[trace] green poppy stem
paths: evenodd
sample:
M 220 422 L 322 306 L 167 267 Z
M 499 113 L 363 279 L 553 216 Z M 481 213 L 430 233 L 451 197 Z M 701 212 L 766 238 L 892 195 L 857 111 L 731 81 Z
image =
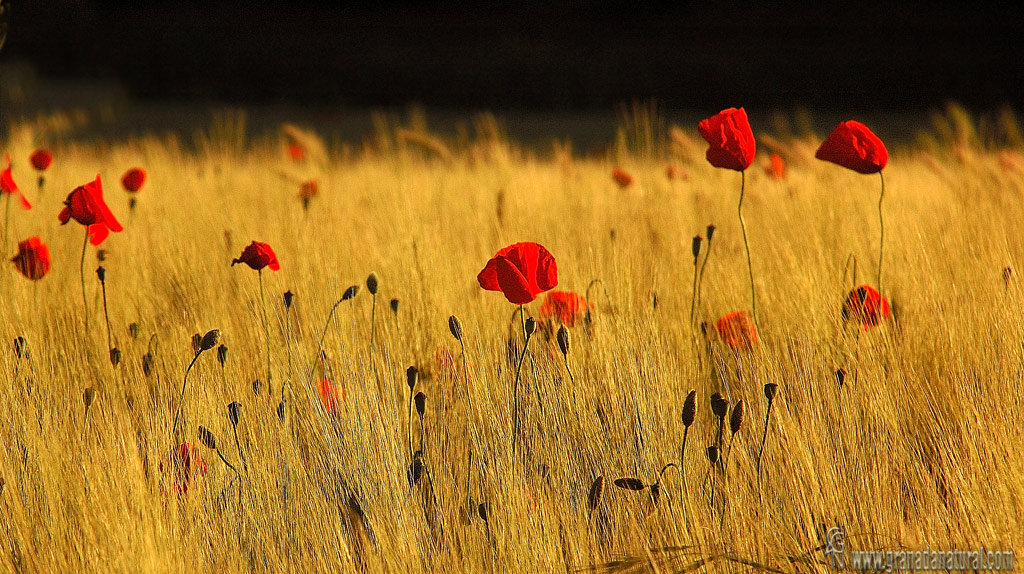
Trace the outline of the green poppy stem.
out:
M 264 284 L 262 274 L 262 268 L 258 272 L 261 300 L 261 304 L 263 316 L 263 324 L 265 335 L 265 342 L 267 358 L 267 379 L 268 391 L 271 387 L 271 382 L 272 378 L 271 365 L 270 339 L 269 330 L 269 322 L 266 308 Z
M 751 292 L 751 308 L 753 320 L 756 328 L 758 325 L 756 299 L 756 294 L 752 269 L 752 265 L 748 240 L 742 209 L 745 187 L 745 171 L 741 171 L 741 188 L 738 206 L 738 214 L 745 248 Z
M 84 317 L 83 349 L 87 343 L 89 327 L 89 322 L 88 303 L 86 291 L 85 268 L 85 258 L 89 240 L 89 227 L 85 225 L 85 233 L 80 262 L 80 274 L 82 293 Z
M 884 224 L 882 207 L 885 190 L 885 183 L 884 176 L 880 170 L 879 173 L 881 184 L 881 190 L 878 203 L 878 211 L 880 230 L 879 258 L 878 263 L 878 276 L 877 280 L 879 293 L 883 293 L 882 278 L 883 255 L 884 245 Z

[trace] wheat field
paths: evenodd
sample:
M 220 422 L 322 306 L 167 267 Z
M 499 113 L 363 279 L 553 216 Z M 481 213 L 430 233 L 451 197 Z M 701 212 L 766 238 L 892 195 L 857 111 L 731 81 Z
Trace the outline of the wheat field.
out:
M 61 116 L 15 125 L 0 146 L 14 158 L 14 177 L 35 207 L 11 210 L 8 260 L 20 240 L 38 234 L 51 248 L 53 268 L 41 281 L 28 281 L 6 263 L 0 319 L 8 347 L 3 351 L 0 522 L 5 572 L 574 572 L 827 571 L 823 533 L 841 525 L 855 548 L 1024 548 L 1022 285 L 1016 272 L 1024 256 L 1024 154 L 1015 121 L 1002 123 L 1000 146 L 953 107 L 916 140 L 893 146 L 886 177 L 885 291 L 897 318 L 869 331 L 842 322 L 841 305 L 852 286 L 876 281 L 878 181 L 813 159 L 821 134 L 756 131 L 760 153 L 746 177 L 745 215 L 758 298 L 760 342 L 738 354 L 689 323 L 693 272 L 691 238 L 716 225 L 695 324 L 749 307 L 746 260 L 737 217 L 738 173 L 709 166 L 694 125 L 660 130 L 642 113 L 625 123 L 607 156 L 583 156 L 563 141 L 547 149 L 524 149 L 504 136 L 496 120 L 484 115 L 461 138 L 433 135 L 422 121 L 380 120 L 374 137 L 352 144 L 292 126 L 270 134 L 247 134 L 243 113 L 198 122 L 194 142 L 161 137 L 103 142 L 63 141 Z M 567 358 L 544 329 L 530 339 L 521 374 L 522 437 L 513 453 L 511 405 L 521 318 L 501 294 L 481 290 L 475 276 L 499 248 L 520 241 L 541 242 L 557 259 L 560 289 L 587 295 L 593 306 L 590 321 L 572 327 Z M 122 360 L 111 365 L 96 247 L 88 247 L 84 266 L 89 332 L 84 330 L 80 269 L 82 226 L 56 220 L 66 195 L 100 173 L 107 201 L 126 229 L 102 243 L 110 337 Z M 705 454 L 718 429 L 708 399 L 714 391 L 745 404 L 744 420 L 714 471 Z M 282 268 L 263 272 L 265 304 L 256 272 L 232 262 L 252 239 L 272 244 Z M 208 470 L 176 489 L 169 453 L 184 440 L 194 445 Z M 52 147 L 55 158 L 40 192 L 26 158 L 40 144 Z M 133 211 L 118 179 L 136 164 L 150 174 Z M 223 365 L 213 349 L 196 355 L 192 336 L 215 329 L 228 350 Z M 657 498 L 613 485 L 622 476 L 653 484 L 668 463 Z M 681 461 L 683 401 L 696 389 L 696 417 Z M 759 476 L 756 463 L 766 419 L 765 383 L 778 384 Z M 326 412 L 315 385 L 327 377 L 339 387 L 336 413 Z M 763 170 L 771 150 L 786 158 L 786 179 L 772 179 Z M 321 192 L 303 209 L 299 185 L 312 178 Z M 426 472 L 410 487 L 411 441 Z M 448 329 L 451 314 L 460 319 L 466 355 Z M 630 173 L 634 183 L 621 189 L 610 176 L 616 166 Z M 297 163 L 284 151 L 289 139 L 302 145 L 306 158 Z M 420 390 L 426 395 L 423 423 L 408 402 Z M 198 427 L 207 428 L 222 455 L 202 444 Z M 263 321 L 264 304 L 269 320 L 270 377 Z M 406 385 L 409 366 L 420 369 L 415 389 Z M 351 284 L 358 293 L 328 314 Z M 375 297 L 365 285 L 371 271 L 380 279 Z M 97 391 L 86 419 L 85 389 Z M 240 402 L 236 430 L 227 406 Z M 540 299 L 524 309 L 536 317 Z

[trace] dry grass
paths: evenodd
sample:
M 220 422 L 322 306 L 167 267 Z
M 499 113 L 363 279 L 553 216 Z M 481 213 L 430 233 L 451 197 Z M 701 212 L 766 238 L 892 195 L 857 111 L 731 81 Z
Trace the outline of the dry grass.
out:
M 707 166 L 694 128 L 671 129 L 672 147 L 631 124 L 644 153 L 606 159 L 575 158 L 563 143 L 553 160 L 507 143 L 492 118 L 479 122 L 480 137 L 452 143 L 421 130 L 382 131 L 360 150 L 320 147 L 304 165 L 294 165 L 283 152 L 284 135 L 244 144 L 244 117 L 225 115 L 200 140 L 199 153 L 161 139 L 53 146 L 56 158 L 41 197 L 24 159 L 40 141 L 33 126 L 18 126 L 0 149 L 16 157 L 16 179 L 37 206 L 13 215 L 12 241 L 39 234 L 52 248 L 54 269 L 36 285 L 4 268 L 0 317 L 6 342 L 24 336 L 29 358 L 3 351 L 0 523 L 3 567 L 19 572 L 466 571 L 629 571 L 822 571 L 821 526 L 845 525 L 855 547 L 1024 547 L 1024 493 L 1021 288 L 1016 272 L 1005 286 L 1001 270 L 1024 261 L 1024 162 L 1020 150 L 993 150 L 955 136 L 926 147 L 895 149 L 887 170 L 886 294 L 899 306 L 899 323 L 856 335 L 839 324 L 847 256 L 856 254 L 862 283 L 875 275 L 877 181 L 813 160 L 814 140 L 778 139 L 771 145 L 790 163 L 786 182 L 771 180 L 758 162 L 748 175 L 745 209 L 758 288 L 761 343 L 742 358 L 742 378 L 725 347 L 728 388 L 691 333 L 691 237 L 716 224 L 715 247 L 703 280 L 696 324 L 749 305 L 745 259 L 735 209 L 740 175 Z M 520 409 L 526 439 L 510 451 L 513 368 L 505 358 L 513 307 L 499 294 L 480 290 L 474 276 L 498 248 L 523 239 L 543 243 L 558 260 L 560 288 L 582 292 L 597 278 L 590 337 L 580 325 L 572 332 L 572 385 L 554 337 L 534 336 L 521 380 Z M 115 372 L 108 359 L 98 281 L 90 273 L 91 334 L 83 348 L 78 266 L 82 228 L 55 219 L 65 194 L 102 173 L 108 201 L 127 228 L 103 244 L 112 336 L 123 357 Z M 183 435 L 199 448 L 210 469 L 181 496 L 167 493 L 171 425 L 185 368 L 193 357 L 191 336 L 217 328 L 229 350 L 223 379 L 216 353 L 204 353 L 193 368 L 182 408 Z M 718 430 L 707 399 L 715 390 L 746 405 L 747 421 L 731 443 L 727 470 L 711 481 L 705 452 Z M 273 245 L 282 270 L 265 272 L 274 378 L 254 396 L 253 379 L 265 379 L 264 335 L 257 273 L 230 263 L 253 238 Z M 666 472 L 656 506 L 647 494 L 593 486 L 598 476 L 656 479 L 655 470 L 678 460 L 684 429 L 679 416 L 688 388 L 698 392 L 683 474 Z M 409 488 L 407 368 L 417 365 L 426 399 L 422 479 Z M 323 346 L 328 362 L 314 360 L 328 312 L 349 285 L 363 285 L 371 269 L 380 277 L 373 356 L 369 353 L 371 298 L 365 289 L 338 307 Z M 207 427 L 226 458 L 242 471 L 227 408 L 240 402 L 237 431 L 248 464 L 240 479 L 198 440 L 197 427 Z M 130 166 L 143 165 L 151 175 L 131 218 L 117 178 Z M 339 417 L 324 414 L 314 384 L 328 369 L 339 387 Z M 767 404 L 762 386 L 778 382 L 760 481 L 755 466 Z M 304 212 L 293 179 L 318 178 L 321 193 Z M 460 321 L 471 382 L 464 381 L 460 347 L 445 325 L 453 313 Z M 283 423 L 276 416 L 283 383 L 290 378 L 294 400 Z M 609 176 L 617 164 L 633 175 L 634 184 L 622 191 Z M 466 523 L 467 504 L 485 504 L 487 519 Z M 690 174 L 687 180 L 665 178 L 669 161 Z M 85 429 L 83 391 L 97 389 Z M 288 326 L 281 295 L 295 293 Z M 142 357 L 154 347 L 150 376 L 143 374 Z M 833 374 L 840 366 L 850 374 L 841 390 Z M 412 414 L 414 449 L 419 446 L 419 416 Z M 292 328 L 290 362 L 284 333 Z M 399 299 L 397 314 L 382 303 Z

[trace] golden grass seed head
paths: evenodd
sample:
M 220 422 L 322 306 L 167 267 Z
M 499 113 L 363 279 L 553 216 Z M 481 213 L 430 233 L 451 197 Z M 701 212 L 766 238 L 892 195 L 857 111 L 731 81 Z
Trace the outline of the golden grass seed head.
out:
M 689 427 L 694 423 L 696 406 L 696 390 L 690 390 L 686 397 L 682 411 L 682 421 L 685 427 Z
M 532 317 L 526 319 L 525 324 L 525 330 L 527 337 L 532 336 L 536 332 L 537 328 L 537 321 Z
M 410 390 L 410 392 L 414 390 L 419 378 L 419 372 L 416 366 L 413 365 L 408 367 L 406 371 L 407 384 Z
M 399 299 L 395 298 L 392 298 L 389 303 L 390 310 L 395 314 L 397 314 L 399 309 L 399 303 L 400 305 Z
M 778 384 L 770 382 L 764 385 L 764 395 L 770 404 L 773 401 L 777 393 Z
M 591 512 L 595 511 L 601 503 L 604 489 L 604 476 L 602 475 L 595 479 L 590 488 L 588 495 L 588 507 Z
M 718 446 L 713 445 L 707 446 L 706 453 L 707 457 L 710 463 L 713 465 L 717 463 L 719 456 Z
M 239 424 L 241 404 L 237 401 L 234 401 L 229 404 L 227 408 L 230 422 L 231 422 L 234 428 Z
M 556 335 L 556 339 L 559 349 L 565 357 L 569 351 L 570 345 L 569 335 L 568 331 L 564 325 L 561 325 Z
M 105 282 L 106 273 L 106 269 L 101 265 L 102 266 L 97 267 L 96 272 L 98 278 L 101 283 Z
M 217 346 L 220 335 L 219 329 L 214 329 L 207 332 L 200 340 L 200 347 L 201 351 L 206 351 L 212 349 Z
M 632 477 L 623 477 L 615 480 L 614 485 L 620 488 L 636 491 L 642 490 L 646 487 L 642 480 Z
M 703 239 L 699 234 L 693 237 L 691 245 L 691 252 L 694 259 L 694 265 L 696 265 L 699 257 L 701 245 Z
M 113 367 L 116 369 L 120 363 L 122 358 L 122 352 L 116 347 L 109 349 L 109 359 Z
M 283 294 L 283 302 L 286 309 L 290 309 L 294 302 L 294 293 L 289 290 Z
M 140 327 L 137 322 L 133 322 L 129 324 L 128 329 L 130 336 L 134 339 L 138 339 L 140 332 Z
M 455 339 L 461 343 L 463 335 L 462 326 L 460 321 L 457 316 L 451 315 L 448 320 L 449 329 L 452 335 Z
M 217 450 L 216 440 L 213 434 L 204 426 L 199 426 L 198 431 L 198 436 L 199 440 L 203 445 L 212 450 Z
M 712 411 L 715 416 L 720 419 L 724 419 L 728 412 L 729 400 L 724 397 L 719 393 L 715 391 L 710 398 L 710 402 Z
M 224 344 L 219 344 L 217 351 L 217 355 L 218 361 L 223 368 L 225 365 L 228 352 L 228 347 Z
M 377 294 L 379 286 L 379 280 L 375 272 L 371 272 L 367 278 L 366 283 L 367 289 L 370 293 L 370 294 L 375 296 Z
M 349 300 L 355 297 L 359 289 L 358 285 L 352 285 L 345 290 L 342 296 L 341 301 Z
M 87 387 L 83 393 L 83 400 L 86 410 L 88 410 L 94 402 L 96 396 L 96 392 L 95 388 L 91 387 Z
M 421 391 L 416 394 L 414 400 L 416 410 L 419 417 L 422 418 L 425 413 L 425 405 L 426 397 L 425 393 Z
M 732 410 L 732 413 L 730 419 L 730 428 L 731 434 L 735 435 L 740 429 L 742 425 L 744 413 L 744 402 L 741 398 L 736 404 Z
M 14 347 L 15 353 L 17 358 L 20 359 L 27 356 L 27 341 L 23 336 L 19 336 L 14 339 Z

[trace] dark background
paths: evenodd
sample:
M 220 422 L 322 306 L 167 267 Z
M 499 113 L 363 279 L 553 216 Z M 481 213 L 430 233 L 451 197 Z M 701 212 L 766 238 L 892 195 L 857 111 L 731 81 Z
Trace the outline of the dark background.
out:
M 653 99 L 670 108 L 714 110 L 731 105 L 838 110 L 909 111 L 934 108 L 952 99 L 976 109 L 1024 105 L 1024 8 L 993 3 L 828 4 L 800 2 L 777 6 L 728 2 L 592 2 L 539 5 L 501 1 L 467 7 L 456 1 L 362 3 L 227 1 L 14 0 L 9 40 L 0 58 L 29 61 L 44 78 L 119 80 L 134 97 L 250 104 L 384 106 L 410 103 L 455 108 L 586 110 L 606 108 L 635 99 Z

